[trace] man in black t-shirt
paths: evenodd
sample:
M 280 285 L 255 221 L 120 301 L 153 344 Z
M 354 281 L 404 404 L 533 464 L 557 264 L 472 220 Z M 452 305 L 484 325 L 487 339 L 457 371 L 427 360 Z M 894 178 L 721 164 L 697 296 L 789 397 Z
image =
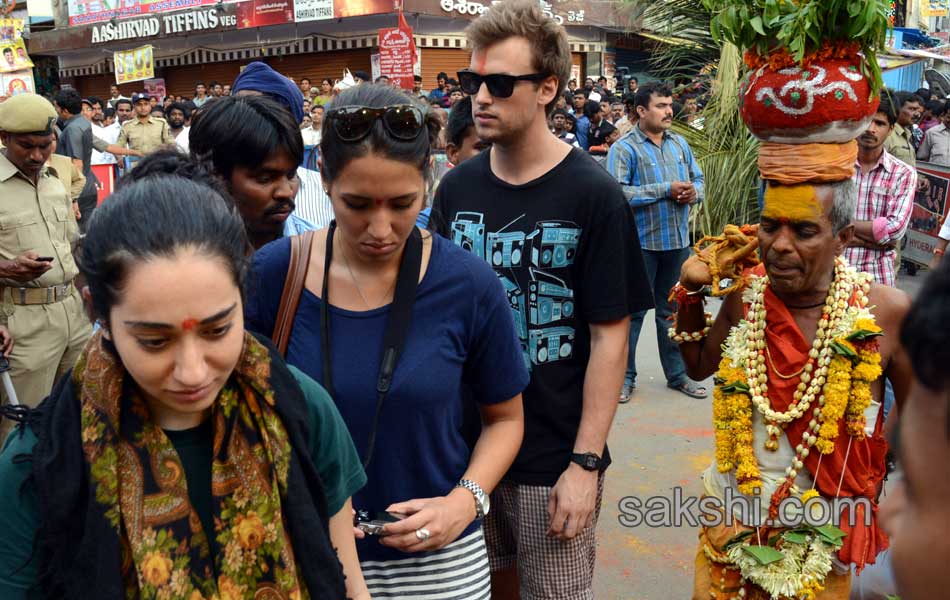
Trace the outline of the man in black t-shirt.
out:
M 577 600 L 591 598 L 596 524 L 605 468 L 610 463 L 606 442 L 624 377 L 630 314 L 653 306 L 632 215 L 618 184 L 583 151 L 563 143 L 548 130 L 547 119 L 570 74 L 571 58 L 565 31 L 529 0 L 497 3 L 466 30 L 473 51 L 470 69 L 458 73 L 462 89 L 472 97 L 477 136 L 493 147 L 451 170 L 440 182 L 433 208 L 431 225 L 441 234 L 486 260 L 494 269 L 507 292 L 531 381 L 524 393 L 525 435 L 519 454 L 503 482 L 496 488 L 485 528 L 493 577 L 492 598 Z M 516 568 L 520 589 L 514 587 Z

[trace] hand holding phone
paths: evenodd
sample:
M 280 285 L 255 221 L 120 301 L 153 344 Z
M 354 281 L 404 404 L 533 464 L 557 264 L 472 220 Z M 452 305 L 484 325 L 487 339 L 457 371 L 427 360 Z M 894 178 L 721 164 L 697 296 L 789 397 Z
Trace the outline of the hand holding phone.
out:
M 363 532 L 368 535 L 382 536 L 383 527 L 387 524 L 396 522 L 405 518 L 407 516 L 399 513 L 380 512 L 376 514 L 376 519 L 370 519 L 368 511 L 357 511 L 357 515 L 354 519 L 354 525 Z

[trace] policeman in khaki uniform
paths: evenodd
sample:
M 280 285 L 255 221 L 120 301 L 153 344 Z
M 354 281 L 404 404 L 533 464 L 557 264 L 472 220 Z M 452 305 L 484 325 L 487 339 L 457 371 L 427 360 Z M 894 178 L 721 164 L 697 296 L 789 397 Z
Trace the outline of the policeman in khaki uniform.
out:
M 167 144 L 175 144 L 175 140 L 166 121 L 150 116 L 151 106 L 148 95 L 144 93 L 134 93 L 132 99 L 136 117 L 125 122 L 122 126 L 115 145 L 122 147 L 127 146 L 138 156 L 144 156 L 156 150 L 161 146 Z
M 52 167 L 46 165 L 53 150 L 54 126 L 57 115 L 52 104 L 38 95 L 26 94 L 13 97 L 0 104 L 0 139 L 5 147 L 0 155 L 0 261 L 0 324 L 5 324 L 14 340 L 13 351 L 9 354 L 13 384 L 20 403 L 35 407 L 49 393 L 56 379 L 71 368 L 91 334 L 91 326 L 84 309 L 80 293 L 72 283 L 78 272 L 71 250 L 71 242 L 79 235 L 70 196 Z M 6 419 L 0 429 L 0 439 L 11 424 Z

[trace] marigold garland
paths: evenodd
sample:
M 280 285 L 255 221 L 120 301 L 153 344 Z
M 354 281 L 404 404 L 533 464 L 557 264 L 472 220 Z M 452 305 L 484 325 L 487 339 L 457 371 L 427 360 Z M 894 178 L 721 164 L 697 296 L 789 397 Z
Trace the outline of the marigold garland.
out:
M 871 402 L 871 383 L 881 376 L 879 345 L 876 338 L 882 333 L 866 306 L 866 292 L 869 286 L 865 277 L 842 264 L 840 271 L 842 285 L 854 290 L 857 303 L 847 308 L 843 297 L 836 298 L 836 311 L 841 315 L 829 322 L 829 347 L 834 348 L 814 414 L 809 411 L 799 418 L 812 419 L 788 473 L 792 482 L 808 453 L 808 447 L 813 446 L 823 454 L 832 454 L 843 422 L 848 435 L 864 440 L 866 420 L 864 414 Z M 748 344 L 764 341 L 748 335 L 754 328 L 746 318 L 733 330 L 724 345 L 713 396 L 713 413 L 718 471 L 726 473 L 734 470 L 740 492 L 749 495 L 757 494 L 762 486 L 754 445 L 752 422 L 755 407 L 751 395 L 750 376 Z M 752 281 L 745 302 L 753 306 L 761 305 L 761 295 L 765 290 L 764 281 Z
M 864 412 L 871 404 L 871 383 L 881 376 L 879 345 L 876 338 L 882 334 L 867 307 L 870 279 L 839 261 L 820 325 L 792 405 L 786 413 L 775 411 L 768 400 L 768 371 L 763 368 L 763 354 L 767 343 L 760 326 L 765 320 L 763 298 L 768 279 L 753 277 L 742 300 L 749 306 L 748 316 L 732 329 L 725 343 L 714 389 L 713 411 L 717 467 L 720 472 L 735 472 L 739 492 L 749 495 L 758 494 L 763 487 L 754 445 L 752 420 L 756 410 L 763 416 L 770 436 L 781 435 L 786 424 L 801 419 L 810 419 L 791 465 L 786 469 L 786 480 L 773 494 L 772 505 L 788 495 L 812 447 L 824 454 L 833 453 L 843 425 L 847 434 L 860 440 L 866 436 Z M 841 545 L 809 533 L 803 544 L 786 538 L 778 548 L 783 555 L 783 560 L 763 565 L 743 550 L 749 541 L 731 546 L 722 562 L 739 568 L 742 577 L 765 590 L 770 596 L 814 600 L 821 592 L 835 552 Z M 814 487 L 800 494 L 803 505 L 820 497 L 820 492 Z

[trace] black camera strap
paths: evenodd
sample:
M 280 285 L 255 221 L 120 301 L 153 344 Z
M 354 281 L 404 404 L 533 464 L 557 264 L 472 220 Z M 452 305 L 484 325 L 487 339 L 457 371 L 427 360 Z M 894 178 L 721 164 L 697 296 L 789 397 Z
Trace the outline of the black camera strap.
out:
M 390 389 L 394 372 L 408 335 L 422 261 L 422 240 L 418 229 L 414 228 L 406 243 L 399 270 L 393 298 L 383 337 L 383 347 L 376 387 L 377 401 L 371 430 L 363 463 L 364 470 L 372 458 L 383 402 Z M 334 219 L 330 224 L 327 236 L 321 303 L 321 336 L 323 360 L 323 385 L 331 396 L 335 398 L 331 369 L 331 351 L 329 331 L 329 305 L 328 284 L 336 224 Z

